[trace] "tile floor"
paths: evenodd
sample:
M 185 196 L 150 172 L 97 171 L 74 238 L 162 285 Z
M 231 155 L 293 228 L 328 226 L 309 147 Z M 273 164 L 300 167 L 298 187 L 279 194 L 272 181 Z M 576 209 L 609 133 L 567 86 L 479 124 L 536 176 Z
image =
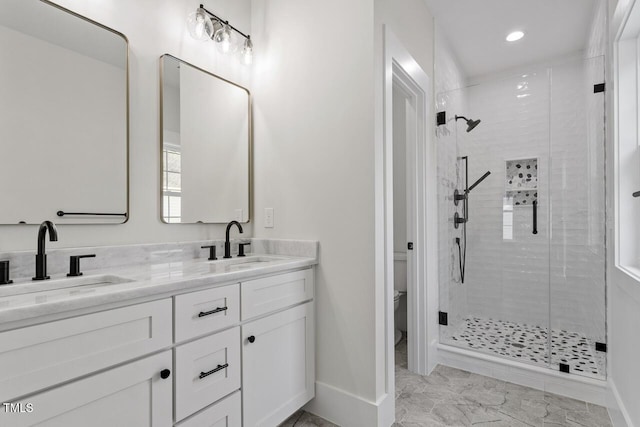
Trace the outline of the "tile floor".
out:
M 396 347 L 396 422 L 393 427 L 489 426 L 494 427 L 542 427 L 547 426 L 608 427 L 612 426 L 607 411 L 603 407 L 517 385 L 456 369 L 439 365 L 430 376 L 421 376 L 407 371 L 407 353 L 406 340 L 402 340 Z M 336 427 L 332 423 L 303 411 L 299 411 L 287 420 L 281 427 Z
M 459 327 L 454 330 L 449 337 L 444 339 L 447 344 L 476 350 L 487 353 L 511 358 L 520 361 L 548 367 L 548 341 L 547 328 L 543 327 L 498 320 L 473 317 L 464 320 Z M 593 378 L 601 379 L 605 378 L 606 354 L 595 350 L 595 342 L 584 335 L 579 333 L 553 329 L 551 339 L 552 352 L 551 357 L 551 368 L 558 371 L 560 362 L 568 364 L 572 373 Z
M 396 346 L 396 420 L 395 427 L 439 426 L 489 426 L 496 427 L 567 426 L 608 427 L 612 425 L 605 408 L 568 398 L 444 366 L 438 366 L 430 375 L 425 377 L 411 373 L 407 370 L 406 339 Z

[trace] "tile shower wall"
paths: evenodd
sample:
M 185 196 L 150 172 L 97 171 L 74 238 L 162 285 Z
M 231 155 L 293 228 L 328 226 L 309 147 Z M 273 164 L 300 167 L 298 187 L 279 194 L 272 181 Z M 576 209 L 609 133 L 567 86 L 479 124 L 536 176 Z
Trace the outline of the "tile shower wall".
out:
M 457 264 L 457 255 L 453 243 L 455 238 L 459 236 L 459 232 L 454 229 L 452 219 L 455 212 L 453 201 L 453 193 L 460 179 L 460 172 L 458 158 L 458 147 L 456 141 L 455 124 L 453 120 L 444 125 L 436 127 L 436 138 L 438 161 L 438 229 L 439 259 L 440 309 L 449 312 L 453 322 L 461 322 L 466 312 L 466 294 L 463 286 L 460 282 Z M 463 88 L 466 84 L 466 78 L 441 30 L 436 26 L 435 65 L 435 112 L 446 111 L 449 120 L 457 114 L 462 114 L 466 107 Z
M 468 302 L 467 315 L 547 327 L 549 322 L 549 188 L 549 76 L 545 68 L 503 80 L 498 80 L 470 87 L 466 91 L 469 117 L 483 121 L 472 133 L 466 133 L 462 123 L 457 128 L 461 155 L 468 155 L 470 185 L 488 170 L 493 173 L 469 194 L 469 220 L 467 224 L 467 264 L 465 280 Z M 524 160 L 538 158 L 538 233 L 533 235 L 533 211 L 531 205 L 516 205 L 506 202 L 504 198 L 507 188 L 507 166 L 511 161 L 524 166 Z

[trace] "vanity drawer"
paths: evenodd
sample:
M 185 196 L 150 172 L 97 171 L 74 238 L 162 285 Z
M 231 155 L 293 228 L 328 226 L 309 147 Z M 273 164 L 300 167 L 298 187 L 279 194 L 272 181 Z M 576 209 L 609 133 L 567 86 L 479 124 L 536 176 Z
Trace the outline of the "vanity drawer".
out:
M 241 283 L 242 301 L 242 319 L 245 320 L 302 302 L 312 299 L 314 294 L 313 285 L 314 280 L 313 269 L 309 268 L 304 270 L 263 278 L 248 281 Z
M 176 369 L 175 386 L 176 420 L 182 419 L 239 389 L 241 385 L 240 346 L 240 328 L 236 327 L 180 346 L 175 349 L 175 365 Z
M 171 328 L 172 308 L 170 299 L 152 302 L 96 313 L 0 333 L 0 401 L 4 402 L 77 377 L 141 356 L 171 345 Z
M 236 392 L 190 418 L 176 425 L 176 427 L 242 427 L 241 418 L 241 391 Z
M 239 284 L 231 285 L 175 296 L 175 340 L 179 342 L 231 326 L 239 322 L 240 316 L 240 295 Z

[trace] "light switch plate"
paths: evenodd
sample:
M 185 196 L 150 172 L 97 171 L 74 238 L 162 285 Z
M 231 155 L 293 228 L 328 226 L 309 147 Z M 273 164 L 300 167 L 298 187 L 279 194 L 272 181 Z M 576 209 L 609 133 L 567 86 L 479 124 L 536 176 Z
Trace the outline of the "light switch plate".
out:
M 264 227 L 267 228 L 273 228 L 274 226 L 274 209 L 272 208 L 265 208 L 264 217 Z

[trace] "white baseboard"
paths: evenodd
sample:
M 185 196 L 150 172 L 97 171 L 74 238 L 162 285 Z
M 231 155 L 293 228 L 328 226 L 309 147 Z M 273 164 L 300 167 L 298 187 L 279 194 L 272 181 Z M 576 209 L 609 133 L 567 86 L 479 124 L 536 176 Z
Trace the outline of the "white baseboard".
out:
M 438 360 L 441 364 L 506 381 L 544 391 L 569 397 L 607 407 L 611 399 L 611 392 L 606 381 L 582 377 L 558 372 L 545 368 L 539 367 L 488 355 L 481 354 L 467 350 L 440 344 L 438 348 Z
M 378 403 L 369 401 L 353 394 L 321 382 L 316 382 L 315 398 L 308 403 L 303 409 L 342 427 L 388 427 L 393 424 L 395 416 L 395 404 L 393 396 L 386 395 Z
M 609 409 L 609 413 L 614 427 L 634 427 L 633 423 L 624 404 L 621 399 L 618 391 L 616 386 L 614 382 L 610 380 L 609 385 L 611 392 L 611 399 L 607 406 Z

